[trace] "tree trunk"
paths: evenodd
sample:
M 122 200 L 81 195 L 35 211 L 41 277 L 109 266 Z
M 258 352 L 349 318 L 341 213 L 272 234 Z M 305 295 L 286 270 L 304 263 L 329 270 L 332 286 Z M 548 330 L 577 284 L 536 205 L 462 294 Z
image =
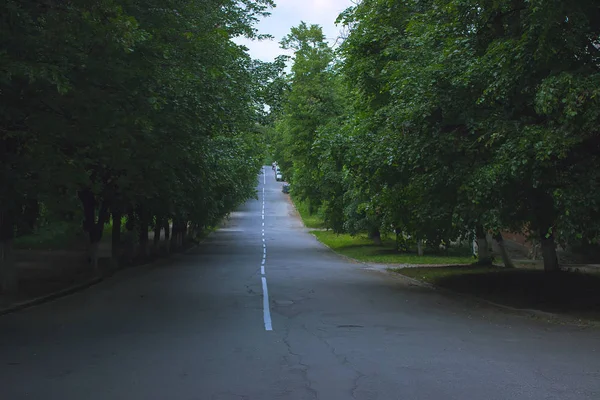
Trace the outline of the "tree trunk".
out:
M 156 215 L 155 220 L 154 229 L 154 233 L 153 244 L 155 252 L 158 253 L 160 249 L 160 235 L 162 227 L 162 219 Z
M 120 252 L 121 240 L 121 221 L 122 215 L 120 210 L 112 210 L 112 223 L 113 221 L 111 236 L 112 243 L 111 254 L 114 266 L 118 266 Z
M 500 250 L 500 254 L 504 265 L 507 268 L 515 268 L 515 266 L 512 261 L 506 249 L 505 243 L 503 239 L 502 235 L 499 231 L 498 233 L 494 234 L 494 239 L 497 243 Z
M 532 246 L 531 252 L 531 256 L 532 260 L 537 260 L 538 254 L 538 243 L 537 239 L 533 238 L 531 242 Z
M 371 238 L 376 245 L 382 245 L 381 236 L 379 229 L 375 228 L 370 230 L 369 234 L 370 240 Z
M 418 256 L 423 256 L 424 252 L 423 251 L 423 241 L 424 240 L 420 239 L 418 240 L 417 241 L 417 250 Z
M 1 241 L 0 242 L 0 267 L 1 289 L 3 295 L 10 297 L 14 296 L 18 290 L 18 275 L 13 250 L 13 239 L 6 239 Z
M 533 204 L 535 212 L 535 221 L 540 239 L 541 250 L 543 259 L 545 272 L 555 272 L 560 270 L 556 249 L 555 241 L 553 233 L 553 224 L 555 219 L 554 200 L 552 196 L 541 188 L 534 190 L 533 197 Z
M 125 225 L 128 232 L 128 244 L 129 244 L 127 252 L 127 257 L 129 262 L 132 263 L 135 257 L 136 253 L 136 239 L 135 235 L 136 219 L 135 212 L 134 208 L 130 206 L 127 213 L 127 220 Z
M 163 222 L 164 222 L 164 226 L 163 226 L 165 234 L 165 249 L 167 253 L 167 255 L 170 251 L 170 243 L 171 229 L 170 225 L 169 220 L 168 218 L 165 218 Z
M 177 220 L 173 219 L 171 231 L 170 250 L 173 251 L 177 251 L 178 247 L 178 236 L 179 224 Z
M 171 239 L 172 245 L 172 250 L 176 251 L 180 249 L 183 245 L 184 231 L 185 226 L 180 219 L 174 219 L 173 222 L 172 235 Z
M 189 226 L 187 221 L 183 222 L 182 221 L 181 230 L 181 240 L 180 247 L 181 245 L 182 249 L 187 241 L 188 233 Z
M 31 234 L 34 232 L 39 216 L 39 203 L 37 198 L 30 198 L 26 199 L 22 208 L 22 214 L 20 220 L 20 222 L 17 226 L 17 235 L 26 235 Z
M 84 216 L 83 228 L 88 233 L 89 241 L 89 256 L 90 262 L 96 274 L 100 274 L 98 262 L 98 251 L 103 232 L 104 225 L 108 218 L 108 209 L 106 203 L 102 202 L 98 210 L 98 215 L 96 220 L 97 201 L 93 192 L 87 188 L 78 192 L 79 197 L 82 203 Z
M 476 225 L 476 232 L 478 251 L 478 265 L 491 265 L 492 261 L 488 246 L 487 240 L 486 233 L 482 225 Z
M 94 241 L 89 243 L 89 256 L 91 265 L 96 274 L 99 275 L 100 273 L 98 260 L 99 246 L 99 241 Z
M 138 206 L 139 225 L 138 223 L 139 247 L 139 255 L 143 258 L 148 257 L 149 245 L 149 240 L 148 235 L 149 227 L 148 214 L 145 210 L 143 206 Z
M 10 298 L 16 294 L 18 290 L 18 274 L 14 258 L 13 245 L 15 226 L 14 214 L 10 210 L 0 211 L 0 289 L 4 295 Z
M 544 272 L 555 272 L 560 270 L 560 266 L 558 260 L 555 242 L 553 234 L 549 229 L 540 229 L 540 235 L 541 249 L 544 265 Z
M 181 248 L 183 244 L 183 226 L 181 222 L 179 221 L 178 220 L 177 226 L 176 241 L 177 245 L 177 249 L 181 249 Z

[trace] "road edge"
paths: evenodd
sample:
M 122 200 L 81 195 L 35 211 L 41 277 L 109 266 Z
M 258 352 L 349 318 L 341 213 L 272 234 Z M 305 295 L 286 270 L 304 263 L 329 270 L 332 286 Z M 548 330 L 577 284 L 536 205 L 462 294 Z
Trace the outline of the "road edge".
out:
M 553 323 L 559 323 L 573 325 L 581 327 L 600 327 L 600 321 L 572 317 L 567 315 L 548 312 L 540 310 L 518 308 L 498 303 L 470 294 L 458 292 L 410 277 L 394 271 L 392 265 L 384 264 L 380 264 L 386 266 L 384 269 L 376 267 L 366 262 L 358 260 L 340 253 L 334 250 L 326 244 L 320 241 L 317 236 L 309 232 L 315 239 L 319 243 L 337 256 L 353 263 L 360 264 L 366 266 L 365 270 L 380 272 L 391 277 L 405 281 L 413 285 L 429 289 L 450 296 L 457 297 L 468 300 L 472 302 L 486 304 L 520 316 L 539 319 L 543 319 L 548 322 Z

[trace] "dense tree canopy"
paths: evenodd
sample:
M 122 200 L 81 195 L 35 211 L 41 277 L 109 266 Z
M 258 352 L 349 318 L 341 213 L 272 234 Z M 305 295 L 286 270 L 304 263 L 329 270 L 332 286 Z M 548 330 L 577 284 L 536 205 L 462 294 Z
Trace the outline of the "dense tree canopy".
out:
M 270 0 L 215 1 L 175 0 L 160 1 L 112 0 L 103 1 L 75 0 L 65 2 L 8 0 L 0 4 L 0 91 L 2 98 L 0 106 L 0 239 L 3 251 L 0 266 L 5 290 L 14 289 L 15 278 L 9 264 L 10 244 L 18 226 L 25 221 L 35 225 L 40 210 L 71 219 L 81 216 L 93 250 L 101 237 L 104 226 L 111 216 L 115 225 L 113 242 L 118 244 L 121 216 L 128 216 L 127 228 L 138 232 L 141 245 L 147 241 L 149 225 L 172 228 L 174 236 L 183 235 L 193 228 L 197 232 L 213 224 L 239 204 L 254 194 L 256 175 L 262 160 L 261 138 L 256 127 L 258 110 L 262 107 L 255 84 L 259 73 L 244 48 L 232 42 L 236 36 L 259 37 L 253 25 L 274 3 Z
M 294 193 L 322 210 L 330 227 L 338 231 L 369 231 L 375 239 L 381 231 L 395 231 L 431 246 L 476 236 L 485 247 L 486 231 L 498 238 L 501 231 L 531 232 L 540 241 L 547 271 L 558 269 L 556 247 L 596 242 L 599 234 L 598 157 L 600 153 L 600 107 L 598 93 L 600 86 L 600 7 L 592 0 L 543 2 L 518 0 L 494 1 L 431 0 L 415 1 L 364 0 L 342 13 L 338 20 L 349 32 L 337 54 L 326 46 L 318 27 L 303 25 L 293 29 L 282 45 L 296 50 L 289 89 L 275 127 L 286 150 L 275 154 L 290 168 Z

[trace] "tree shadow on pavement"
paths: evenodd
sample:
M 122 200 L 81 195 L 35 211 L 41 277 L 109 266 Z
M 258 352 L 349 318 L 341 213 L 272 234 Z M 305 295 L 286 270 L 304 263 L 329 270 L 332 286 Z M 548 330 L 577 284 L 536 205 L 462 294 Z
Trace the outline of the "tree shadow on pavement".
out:
M 496 303 L 523 309 L 533 309 L 550 312 L 566 314 L 573 316 L 600 320 L 600 275 L 568 271 L 549 273 L 538 270 L 527 270 L 509 269 L 493 267 L 454 266 L 439 268 L 414 268 L 398 270 L 402 274 L 426 281 L 440 287 L 463 293 L 469 294 L 492 301 Z

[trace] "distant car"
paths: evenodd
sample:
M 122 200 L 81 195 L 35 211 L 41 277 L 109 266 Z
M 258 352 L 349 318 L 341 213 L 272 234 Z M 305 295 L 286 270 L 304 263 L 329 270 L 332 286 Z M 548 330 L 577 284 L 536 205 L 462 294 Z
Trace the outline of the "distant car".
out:
M 276 179 L 277 181 L 281 181 L 282 179 L 283 178 L 281 173 L 277 173 L 276 175 Z
M 286 182 L 284 182 L 282 186 L 282 192 L 287 194 L 288 192 L 289 194 L 290 188 L 290 184 Z

